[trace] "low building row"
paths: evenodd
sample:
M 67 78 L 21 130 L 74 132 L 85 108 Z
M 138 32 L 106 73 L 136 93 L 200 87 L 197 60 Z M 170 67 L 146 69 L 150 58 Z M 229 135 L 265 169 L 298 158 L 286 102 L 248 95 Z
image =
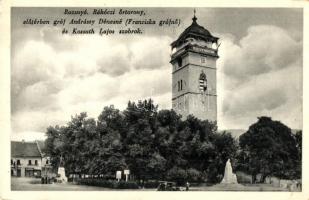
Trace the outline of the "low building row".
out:
M 46 176 L 52 172 L 52 167 L 50 162 L 50 158 L 44 153 L 44 141 L 24 142 L 26 141 L 11 141 L 11 176 L 24 177 L 39 177 Z

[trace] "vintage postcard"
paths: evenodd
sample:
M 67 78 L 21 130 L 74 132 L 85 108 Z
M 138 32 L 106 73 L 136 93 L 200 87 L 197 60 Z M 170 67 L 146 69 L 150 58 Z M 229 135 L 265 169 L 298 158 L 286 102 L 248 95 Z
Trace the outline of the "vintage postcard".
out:
M 8 122 L 3 129 L 9 131 L 4 139 L 7 165 L 4 175 L 7 179 L 1 197 L 5 199 L 20 199 L 26 190 L 29 198 L 54 198 L 66 198 L 78 191 L 76 198 L 102 197 L 115 199 L 132 198 L 190 198 L 193 194 L 197 198 L 223 198 L 227 194 L 235 199 L 253 197 L 281 199 L 286 198 L 305 199 L 308 189 L 305 167 L 305 144 L 302 139 L 306 128 L 303 120 L 305 115 L 305 79 L 306 25 L 305 27 L 307 3 L 294 1 L 279 7 L 271 4 L 236 6 L 217 4 L 186 4 L 175 7 L 169 4 L 152 5 L 138 4 L 66 4 L 60 5 L 11 3 L 3 2 L 3 12 L 10 21 L 6 23 L 7 60 L 1 67 L 7 76 L 3 80 L 7 97 L 8 113 L 1 123 Z

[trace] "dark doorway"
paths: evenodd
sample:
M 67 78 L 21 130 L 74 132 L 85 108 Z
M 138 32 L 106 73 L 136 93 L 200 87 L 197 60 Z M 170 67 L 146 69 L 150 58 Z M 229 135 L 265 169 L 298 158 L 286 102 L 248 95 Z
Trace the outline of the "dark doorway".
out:
M 25 176 L 28 177 L 33 177 L 34 175 L 34 170 L 32 169 L 25 169 Z
M 17 169 L 17 177 L 21 177 L 21 169 Z

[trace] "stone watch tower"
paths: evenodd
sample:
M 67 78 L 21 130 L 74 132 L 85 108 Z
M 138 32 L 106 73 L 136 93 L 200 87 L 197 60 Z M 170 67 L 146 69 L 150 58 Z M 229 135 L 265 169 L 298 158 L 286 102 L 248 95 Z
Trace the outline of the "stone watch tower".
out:
M 173 65 L 172 76 L 172 108 L 185 119 L 189 115 L 191 114 L 200 119 L 212 121 L 217 121 L 217 101 L 216 78 L 216 61 L 218 58 L 218 40 L 219 38 L 212 36 L 210 32 L 202 26 L 197 23 L 197 19 L 194 12 L 193 23 L 180 35 L 178 39 L 171 44 L 172 50 L 171 61 L 169 62 Z

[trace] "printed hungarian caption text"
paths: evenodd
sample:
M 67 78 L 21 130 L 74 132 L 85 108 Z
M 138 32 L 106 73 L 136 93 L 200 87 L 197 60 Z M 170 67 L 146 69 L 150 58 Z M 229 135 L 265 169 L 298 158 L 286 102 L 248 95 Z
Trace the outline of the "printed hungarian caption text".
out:
M 162 19 L 154 19 L 147 16 L 147 12 L 143 9 L 133 8 L 126 9 L 122 8 L 85 8 L 81 9 L 75 8 L 64 8 L 62 14 L 51 19 L 42 17 L 37 18 L 35 17 L 28 17 L 22 21 L 24 26 L 49 26 L 58 27 L 61 33 L 61 34 L 72 35 L 92 35 L 97 34 L 103 36 L 120 34 L 125 35 L 130 35 L 145 34 L 145 27 L 150 26 L 155 26 L 159 28 L 168 27 L 175 27 L 181 25 L 181 20 L 177 18 L 162 17 Z M 160 16 L 155 17 L 159 18 Z

